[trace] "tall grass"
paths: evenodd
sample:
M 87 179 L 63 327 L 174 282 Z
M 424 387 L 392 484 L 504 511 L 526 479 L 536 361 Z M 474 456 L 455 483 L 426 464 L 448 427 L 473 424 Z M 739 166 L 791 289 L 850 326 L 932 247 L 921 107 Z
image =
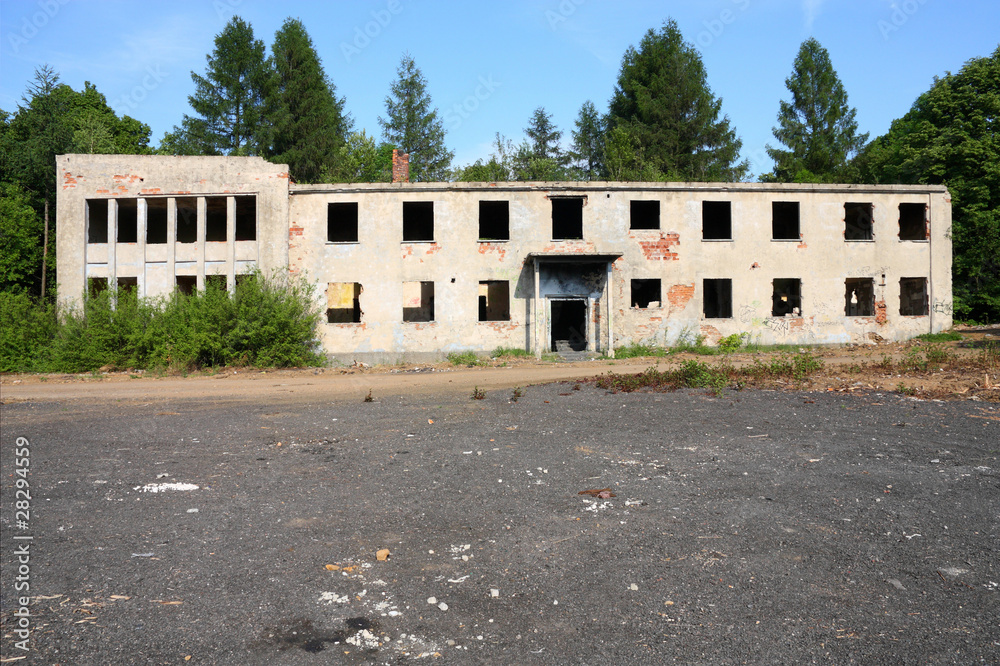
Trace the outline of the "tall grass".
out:
M 244 278 L 232 294 L 209 283 L 206 290 L 187 295 L 177 292 L 167 297 L 140 300 L 128 292 L 107 291 L 85 299 L 81 308 L 66 312 L 58 323 L 50 306 L 4 295 L 0 349 L 0 371 L 85 372 L 104 367 L 190 369 L 227 365 L 275 367 L 322 364 L 316 330 L 320 315 L 313 303 L 313 287 L 301 278 L 266 277 L 258 273 Z M 14 306 L 8 314 L 8 300 Z

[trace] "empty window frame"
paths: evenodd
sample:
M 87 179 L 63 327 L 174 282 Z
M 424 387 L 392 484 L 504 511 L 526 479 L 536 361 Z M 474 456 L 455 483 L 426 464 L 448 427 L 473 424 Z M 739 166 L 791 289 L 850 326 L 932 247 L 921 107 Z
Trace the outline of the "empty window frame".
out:
M 175 280 L 177 291 L 187 295 L 192 295 L 196 290 L 197 284 L 197 280 L 196 276 L 176 276 Z
M 227 276 L 220 274 L 205 275 L 205 284 L 206 290 L 210 288 L 220 291 L 226 291 L 228 286 Z
M 108 243 L 108 199 L 87 199 L 86 204 L 87 228 L 87 243 Z
M 256 235 L 257 223 L 256 196 L 252 195 L 234 196 L 235 208 L 235 241 L 256 241 L 257 237 Z
M 772 203 L 772 240 L 801 240 L 800 227 L 800 211 L 798 202 L 782 202 L 776 201 Z
M 87 292 L 90 298 L 94 298 L 108 289 L 108 278 L 104 277 L 91 277 L 87 279 Z
M 870 278 L 846 278 L 845 283 L 845 316 L 875 316 L 875 305 L 874 280 Z
M 119 295 L 125 294 L 126 295 L 134 295 L 137 293 L 138 285 L 138 277 L 117 277 L 117 286 Z
M 732 318 L 732 279 L 704 279 L 703 284 L 703 311 L 705 319 L 713 319 L 720 318 L 725 319 Z
M 195 243 L 197 240 L 197 198 L 176 198 L 176 241 L 179 243 Z
M 327 242 L 336 243 L 355 243 L 359 242 L 358 229 L 358 202 L 332 202 L 327 205 Z
M 361 323 L 362 311 L 360 307 L 360 296 L 363 290 L 361 283 L 349 282 L 344 283 L 338 282 L 330 282 L 327 288 L 327 306 L 326 315 L 328 323 Z
M 206 197 L 206 242 L 227 242 L 227 197 Z
M 732 240 L 731 201 L 703 201 L 702 209 L 703 240 Z
M 772 283 L 773 287 L 772 300 L 772 316 L 777 317 L 782 317 L 786 315 L 800 316 L 801 312 L 801 279 L 793 278 L 791 279 L 774 279 Z
M 138 239 L 138 199 L 122 199 L 117 201 L 117 243 L 137 243 Z
M 845 240 L 852 241 L 864 241 L 873 240 L 873 205 L 870 203 L 851 203 L 845 203 Z
M 479 321 L 510 321 L 510 313 L 509 282 L 504 280 L 479 281 L 478 303 Z
M 403 202 L 403 242 L 425 242 L 434 240 L 434 202 Z
M 509 201 L 479 201 L 479 240 L 488 241 L 505 241 L 510 239 L 509 228 Z
M 905 277 L 900 279 L 900 316 L 925 316 L 929 314 L 929 303 L 926 277 Z
M 661 279 L 631 279 L 631 307 L 640 309 L 657 308 L 661 305 Z
M 156 199 L 146 199 L 146 244 L 163 244 L 167 243 L 167 199 L 163 198 Z
M 899 206 L 899 239 L 902 241 L 922 241 L 927 240 L 926 205 L 922 203 L 901 203 Z
M 660 201 L 656 200 L 632 200 L 630 203 L 630 229 L 637 230 L 655 230 L 660 228 Z
M 583 240 L 583 225 L 582 221 L 583 197 L 558 197 L 551 198 L 552 210 L 552 240 Z
M 429 322 L 434 321 L 434 281 L 421 281 L 419 282 L 403 282 L 403 322 Z

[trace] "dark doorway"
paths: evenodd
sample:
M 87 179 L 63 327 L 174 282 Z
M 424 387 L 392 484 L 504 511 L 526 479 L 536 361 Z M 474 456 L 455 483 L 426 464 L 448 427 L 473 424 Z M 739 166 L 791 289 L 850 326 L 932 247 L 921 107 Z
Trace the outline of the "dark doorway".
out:
M 556 352 L 575 351 L 585 351 L 587 347 L 587 328 L 586 321 L 587 305 L 584 299 L 574 299 L 570 300 L 551 300 L 551 319 L 550 323 L 551 337 L 551 349 Z

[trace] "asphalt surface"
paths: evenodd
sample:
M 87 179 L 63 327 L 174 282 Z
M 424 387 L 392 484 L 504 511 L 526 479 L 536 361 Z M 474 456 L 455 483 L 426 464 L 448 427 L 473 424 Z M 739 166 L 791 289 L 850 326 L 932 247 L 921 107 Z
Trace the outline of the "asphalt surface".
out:
M 510 389 L 492 391 L 481 401 L 466 395 L 380 397 L 375 401 L 232 403 L 214 400 L 27 402 L 2 405 L 2 586 L 2 659 L 27 664 L 161 664 L 476 663 L 507 664 L 786 663 L 955 664 L 1000 663 L 1000 409 L 990 403 L 920 401 L 889 393 L 727 392 L 721 399 L 701 392 L 611 394 L 586 383 L 528 387 L 515 403 Z M 30 636 L 19 648 L 18 554 L 29 543 Z M 29 521 L 19 527 L 15 510 L 18 460 L 26 458 L 31 497 Z M 28 439 L 29 456 L 17 451 L 17 437 Z

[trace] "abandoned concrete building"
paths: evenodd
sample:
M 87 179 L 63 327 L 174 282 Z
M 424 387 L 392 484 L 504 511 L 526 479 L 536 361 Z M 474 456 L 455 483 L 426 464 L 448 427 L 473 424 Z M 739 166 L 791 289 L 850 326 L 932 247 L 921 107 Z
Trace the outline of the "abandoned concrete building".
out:
M 760 343 L 818 344 L 898 340 L 951 328 L 951 206 L 946 187 L 730 183 L 525 182 L 483 183 L 408 183 L 406 155 L 398 156 L 392 183 L 299 185 L 290 182 L 286 167 L 250 157 L 203 157 L 64 155 L 57 157 L 58 282 L 61 306 L 78 305 L 86 291 L 113 286 L 150 297 L 202 288 L 211 281 L 230 290 L 248 271 L 287 271 L 315 283 L 321 342 L 330 357 L 380 362 L 438 358 L 455 351 L 489 352 L 500 346 L 542 352 L 571 350 L 611 354 L 614 348 L 632 343 L 665 345 L 702 336 L 711 344 L 728 335 L 744 333 Z

